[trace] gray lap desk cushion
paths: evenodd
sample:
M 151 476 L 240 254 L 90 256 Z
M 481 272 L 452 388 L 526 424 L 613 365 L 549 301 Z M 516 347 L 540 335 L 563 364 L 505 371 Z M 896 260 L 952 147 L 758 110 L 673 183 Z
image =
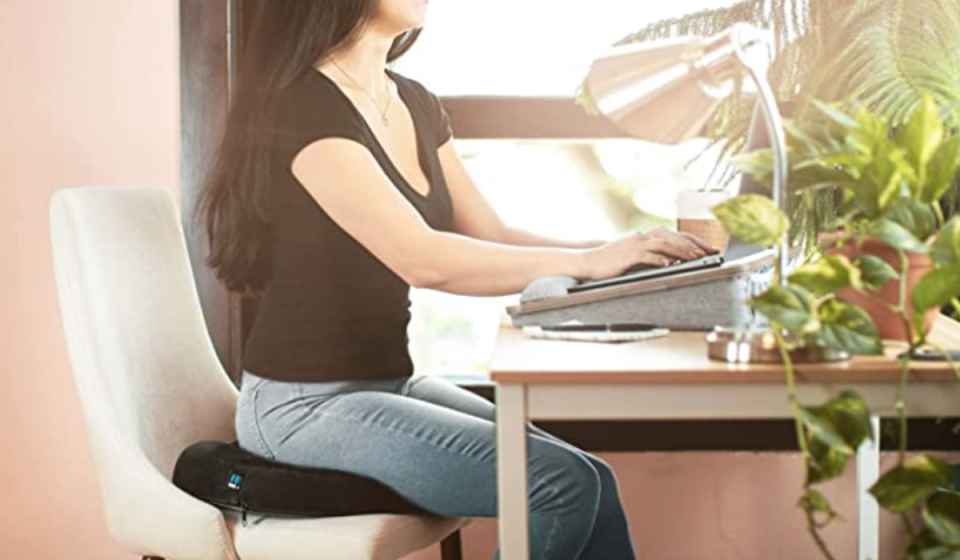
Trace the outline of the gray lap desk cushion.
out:
M 768 288 L 772 277 L 772 251 L 763 251 L 753 255 L 727 262 L 717 268 L 697 271 L 572 293 L 566 289 L 580 283 L 577 278 L 562 275 L 541 277 L 528 284 L 521 294 L 519 305 L 508 307 L 507 311 L 514 326 L 552 325 L 574 320 L 586 323 L 641 322 L 678 330 L 707 331 L 718 325 L 729 326 L 747 326 L 763 320 L 747 306 L 747 300 Z

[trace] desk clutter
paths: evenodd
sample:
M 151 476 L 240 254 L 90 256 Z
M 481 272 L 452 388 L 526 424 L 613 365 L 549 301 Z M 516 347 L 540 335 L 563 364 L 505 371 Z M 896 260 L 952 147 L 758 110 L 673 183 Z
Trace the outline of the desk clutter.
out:
M 568 289 L 581 283 L 577 278 L 565 275 L 541 277 L 528 284 L 521 293 L 519 304 L 506 308 L 512 324 L 518 328 L 561 324 L 572 321 L 587 323 L 619 323 L 644 322 L 666 329 L 704 331 L 710 331 L 717 325 L 736 327 L 760 324 L 765 320 L 748 307 L 747 301 L 767 289 L 773 278 L 773 251 L 762 251 L 745 257 L 729 261 L 719 267 L 570 293 Z

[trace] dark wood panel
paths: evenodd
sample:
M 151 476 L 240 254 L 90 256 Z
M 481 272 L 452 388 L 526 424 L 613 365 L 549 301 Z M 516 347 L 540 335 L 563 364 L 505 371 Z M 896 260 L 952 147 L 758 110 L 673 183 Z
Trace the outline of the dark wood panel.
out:
M 180 0 L 181 102 L 181 183 L 182 219 L 192 266 L 208 331 L 221 361 L 231 378 L 236 376 L 236 339 L 231 318 L 231 296 L 204 261 L 209 249 L 203 229 L 194 227 L 191 220 L 203 180 L 208 171 L 223 130 L 229 93 L 231 53 L 230 31 L 233 0 Z
M 579 139 L 622 138 L 627 136 L 606 119 L 588 114 L 583 107 L 576 104 L 573 98 L 555 97 L 466 96 L 462 97 L 442 97 L 441 101 L 450 118 L 455 137 L 463 139 L 495 139 L 500 138 L 523 139 Z

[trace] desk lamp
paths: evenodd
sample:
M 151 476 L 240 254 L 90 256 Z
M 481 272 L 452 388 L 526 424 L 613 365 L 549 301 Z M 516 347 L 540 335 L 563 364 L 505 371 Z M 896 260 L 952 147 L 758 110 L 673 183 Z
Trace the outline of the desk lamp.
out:
M 766 48 L 772 43 L 768 33 L 745 23 L 738 23 L 712 37 L 685 37 L 609 48 L 593 61 L 587 79 L 587 89 L 598 110 L 615 125 L 629 135 L 658 143 L 676 144 L 701 135 L 704 126 L 726 96 L 733 92 L 733 78 L 745 71 L 758 90 L 773 153 L 773 203 L 785 211 L 787 175 L 786 144 L 782 120 L 775 98 L 766 78 L 767 57 Z M 734 362 L 774 362 L 780 359 L 771 331 L 739 330 L 720 327 L 708 337 L 711 357 Z M 781 285 L 785 284 L 787 245 L 782 239 L 776 249 L 776 276 Z M 825 357 L 812 348 L 796 356 L 802 361 L 836 360 L 846 357 L 835 353 Z

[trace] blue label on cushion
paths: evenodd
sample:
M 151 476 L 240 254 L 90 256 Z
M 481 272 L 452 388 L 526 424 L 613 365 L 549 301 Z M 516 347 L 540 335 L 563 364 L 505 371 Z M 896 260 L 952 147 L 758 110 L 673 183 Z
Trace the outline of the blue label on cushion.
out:
M 243 480 L 243 475 L 239 473 L 231 473 L 228 479 L 227 486 L 232 490 L 239 490 Z

